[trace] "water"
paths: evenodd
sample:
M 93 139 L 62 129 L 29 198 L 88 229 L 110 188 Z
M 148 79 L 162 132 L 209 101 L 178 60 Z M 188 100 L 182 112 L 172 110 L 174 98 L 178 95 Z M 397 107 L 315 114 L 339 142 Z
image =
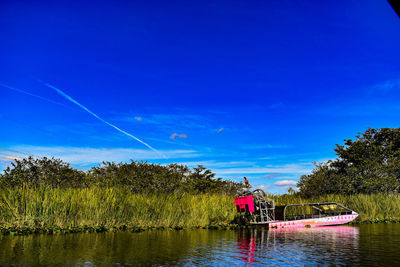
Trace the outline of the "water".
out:
M 0 265 L 78 265 L 82 266 L 105 265 L 191 265 L 224 266 L 241 265 L 254 266 L 267 264 L 272 265 L 373 265 L 398 265 L 400 261 L 399 257 L 400 241 L 400 224 L 374 224 L 376 225 L 346 226 L 336 226 L 316 228 L 306 228 L 294 230 L 275 229 L 270 231 L 261 228 L 257 229 L 236 231 L 228 230 L 211 230 L 151 231 L 138 233 L 122 232 L 75 234 L 38 235 L 18 236 L 0 236 Z

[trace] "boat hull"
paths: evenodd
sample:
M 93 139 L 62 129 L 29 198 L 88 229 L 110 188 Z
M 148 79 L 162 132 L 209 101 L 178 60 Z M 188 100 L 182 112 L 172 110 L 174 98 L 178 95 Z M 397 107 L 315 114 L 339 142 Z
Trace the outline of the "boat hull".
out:
M 351 214 L 347 215 L 333 216 L 327 217 L 315 218 L 298 220 L 286 221 L 273 221 L 268 223 L 268 227 L 271 228 L 281 228 L 304 227 L 314 227 L 323 226 L 336 225 L 345 224 L 350 222 L 354 220 L 358 217 L 358 214 Z

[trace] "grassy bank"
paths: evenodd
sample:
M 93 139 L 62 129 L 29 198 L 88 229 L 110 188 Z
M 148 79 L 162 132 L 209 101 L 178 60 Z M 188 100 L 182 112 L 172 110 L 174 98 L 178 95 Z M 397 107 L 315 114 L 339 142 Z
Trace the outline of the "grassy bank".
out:
M 69 228 L 74 229 L 105 229 L 116 228 L 137 229 L 160 228 L 173 228 L 178 229 L 182 228 L 205 227 L 211 225 L 219 225 L 231 222 L 234 218 L 232 198 L 227 196 L 204 194 L 197 195 L 183 194 L 154 195 L 150 194 L 134 194 L 123 188 L 101 188 L 95 187 L 83 189 L 72 189 L 42 188 L 34 189 L 26 188 L 6 189 L 0 192 L 0 223 L 3 228 L 9 227 L 40 229 L 50 228 L 61 229 Z
M 186 228 L 227 226 L 232 224 L 235 217 L 234 202 L 231 196 L 207 194 L 192 195 L 188 194 L 134 194 L 123 188 L 101 188 L 95 187 L 82 189 L 33 188 L 24 187 L 12 189 L 1 189 L 0 194 L 0 229 L 3 233 L 14 232 L 53 232 L 64 231 L 68 232 L 91 231 L 103 231 L 113 229 L 122 229 L 139 230 L 157 228 L 166 228 L 179 229 Z M 352 195 L 348 196 L 334 195 L 311 199 L 303 199 L 294 195 L 273 196 L 277 205 L 292 203 L 317 202 L 334 201 L 342 204 L 358 212 L 360 216 L 357 222 L 400 221 L 400 195 L 391 195 L 377 194 L 375 195 Z

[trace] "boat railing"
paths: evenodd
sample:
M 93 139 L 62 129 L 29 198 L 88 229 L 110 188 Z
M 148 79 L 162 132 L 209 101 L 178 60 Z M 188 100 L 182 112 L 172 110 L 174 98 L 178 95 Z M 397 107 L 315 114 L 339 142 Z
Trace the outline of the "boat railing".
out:
M 322 203 L 309 203 L 291 204 L 283 206 L 275 206 L 275 215 L 277 220 L 282 220 L 286 221 L 316 218 L 320 218 L 332 216 L 348 215 L 353 213 L 352 210 L 339 204 L 335 202 L 326 202 Z

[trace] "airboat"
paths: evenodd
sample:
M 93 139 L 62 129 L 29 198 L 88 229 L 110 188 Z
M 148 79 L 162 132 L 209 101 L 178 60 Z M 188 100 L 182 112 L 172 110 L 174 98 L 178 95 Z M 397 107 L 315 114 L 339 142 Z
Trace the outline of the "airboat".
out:
M 252 191 L 245 189 L 235 198 L 236 211 L 241 214 L 241 218 L 248 224 L 260 225 L 264 225 L 270 228 L 310 227 L 337 225 L 348 223 L 354 220 L 358 217 L 358 213 L 335 202 L 311 203 L 290 204 L 281 206 L 275 206 L 274 200 L 268 199 L 264 191 L 260 189 Z

